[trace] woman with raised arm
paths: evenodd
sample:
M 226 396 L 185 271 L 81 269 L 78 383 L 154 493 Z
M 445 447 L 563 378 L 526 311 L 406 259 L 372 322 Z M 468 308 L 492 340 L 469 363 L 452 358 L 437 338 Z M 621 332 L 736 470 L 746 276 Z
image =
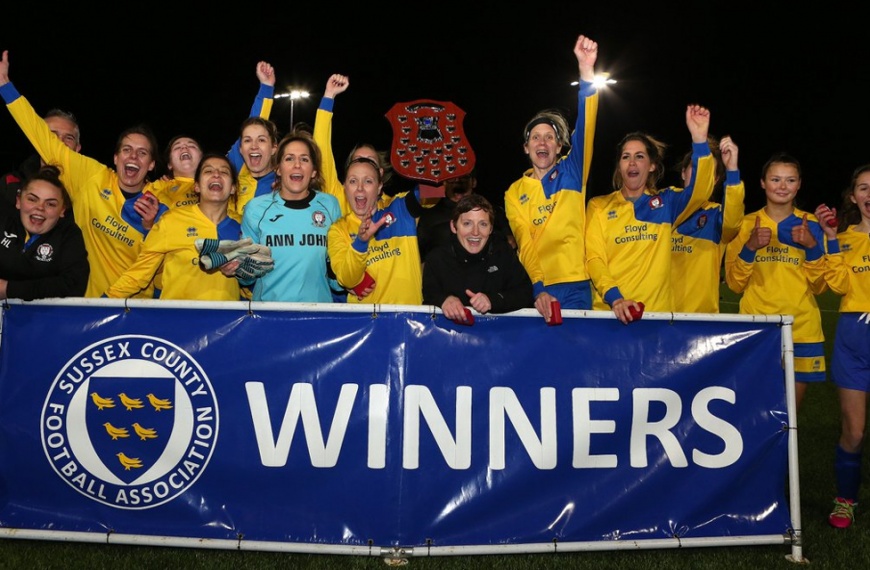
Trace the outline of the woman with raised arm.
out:
M 553 301 L 558 301 L 563 309 L 592 309 L 591 286 L 585 264 L 586 187 L 591 159 L 598 104 L 598 93 L 594 85 L 594 67 L 598 54 L 598 43 L 581 34 L 575 42 L 574 52 L 579 68 L 578 114 L 573 132 L 569 133 L 567 122 L 559 113 L 549 110 L 538 112 L 525 126 L 523 147 L 532 165 L 506 192 L 504 197 L 506 214 L 518 248 L 519 257 L 533 284 L 536 310 L 549 322 L 553 315 Z
M 708 200 L 713 188 L 716 164 L 708 143 L 710 111 L 698 105 L 687 105 L 685 119 L 692 141 L 692 177 L 685 189 L 670 187 L 659 189 L 656 185 L 663 175 L 665 145 L 650 135 L 640 132 L 628 133 L 617 146 L 618 153 L 613 178 L 614 192 L 592 198 L 587 207 L 586 248 L 586 266 L 595 288 L 595 309 L 604 310 L 609 306 L 619 320 L 627 325 L 645 310 L 671 312 L 674 306 L 671 285 L 672 229 L 683 222 Z

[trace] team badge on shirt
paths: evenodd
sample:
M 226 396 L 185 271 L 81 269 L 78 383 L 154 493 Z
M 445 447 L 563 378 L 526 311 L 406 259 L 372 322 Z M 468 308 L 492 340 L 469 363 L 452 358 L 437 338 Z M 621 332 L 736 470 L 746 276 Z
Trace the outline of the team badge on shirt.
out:
M 708 220 L 706 214 L 703 214 L 698 217 L 697 224 L 697 228 L 700 229 L 705 227 Z
M 318 211 L 313 212 L 312 217 L 313 226 L 321 228 L 325 226 L 326 220 L 326 216 L 324 212 L 318 210 Z
M 384 217 L 385 219 L 385 224 L 386 226 L 390 226 L 392 224 L 396 221 L 396 216 L 391 212 L 387 212 Z
M 650 203 L 650 208 L 653 210 L 663 207 L 663 201 L 661 197 L 659 196 L 655 196 L 651 198 Z
M 44 243 L 38 246 L 36 251 L 35 260 L 43 262 L 51 262 L 53 254 L 53 248 L 50 244 Z
M 550 173 L 549 178 L 550 181 L 554 181 L 557 177 L 559 174 L 558 169 L 555 169 Z

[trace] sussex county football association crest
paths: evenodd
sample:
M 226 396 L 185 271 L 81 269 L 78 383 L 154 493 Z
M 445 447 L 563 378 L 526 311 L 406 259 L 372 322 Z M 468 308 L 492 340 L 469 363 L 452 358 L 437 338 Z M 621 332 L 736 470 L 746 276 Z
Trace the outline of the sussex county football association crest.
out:
M 107 338 L 88 347 L 70 359 L 54 380 L 45 402 L 41 420 L 42 443 L 47 459 L 56 473 L 78 492 L 96 501 L 116 508 L 147 509 L 171 501 L 194 483 L 205 469 L 213 452 L 218 434 L 218 406 L 213 387 L 203 369 L 186 351 L 160 338 L 135 335 Z

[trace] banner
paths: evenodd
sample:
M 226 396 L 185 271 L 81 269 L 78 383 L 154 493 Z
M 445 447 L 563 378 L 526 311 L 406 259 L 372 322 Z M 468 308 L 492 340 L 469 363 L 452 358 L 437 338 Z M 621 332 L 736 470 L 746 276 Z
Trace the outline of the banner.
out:
M 788 534 L 791 527 L 787 497 L 788 437 L 781 325 L 773 322 L 656 320 L 650 316 L 626 326 L 613 319 L 565 317 L 562 326 L 548 326 L 532 311 L 500 316 L 476 316 L 474 326 L 460 326 L 429 310 L 353 310 L 312 305 L 295 310 L 266 309 L 267 304 L 228 303 L 221 310 L 188 302 L 185 309 L 153 302 L 110 304 L 16 304 L 4 308 L 0 349 L 0 526 L 6 528 L 322 544 L 392 546 L 504 545 Z

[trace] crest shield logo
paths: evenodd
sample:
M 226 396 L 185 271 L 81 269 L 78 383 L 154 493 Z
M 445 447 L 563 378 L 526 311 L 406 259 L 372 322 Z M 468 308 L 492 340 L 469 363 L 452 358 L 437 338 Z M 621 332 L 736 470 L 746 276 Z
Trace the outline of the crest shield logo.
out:
M 161 457 L 165 450 L 174 426 L 173 408 L 176 403 L 173 378 L 92 377 L 89 383 L 89 397 L 85 414 L 88 437 L 99 459 L 118 478 L 128 484 L 136 480 Z
M 195 483 L 208 464 L 217 442 L 219 414 L 216 395 L 206 372 L 184 349 L 160 338 L 141 335 L 125 335 L 104 339 L 81 350 L 59 372 L 45 400 L 41 421 L 42 444 L 48 461 L 58 476 L 76 491 L 95 501 L 120 509 L 147 509 L 169 502 Z
M 475 154 L 468 141 L 463 128 L 464 111 L 451 102 L 418 100 L 395 104 L 385 115 L 394 130 L 390 155 L 390 163 L 397 172 L 406 178 L 436 184 L 471 173 L 475 163 Z

